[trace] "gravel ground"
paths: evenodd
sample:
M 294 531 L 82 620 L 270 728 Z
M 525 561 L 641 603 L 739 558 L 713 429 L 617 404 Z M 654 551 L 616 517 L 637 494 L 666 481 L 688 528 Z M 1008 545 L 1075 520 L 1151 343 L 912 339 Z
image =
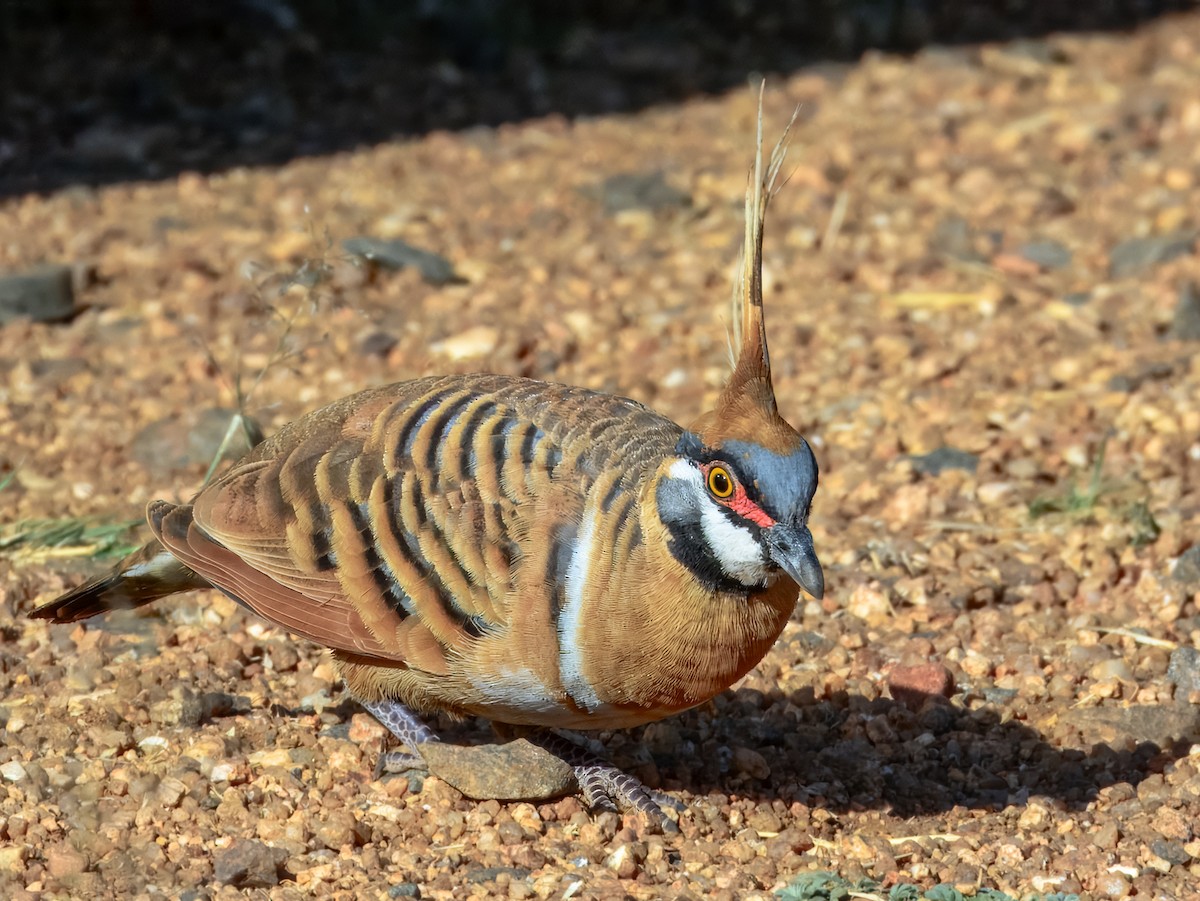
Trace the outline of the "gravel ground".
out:
M 572 123 L 553 117 L 416 139 L 277 166 L 15 197 L 0 204 L 0 269 L 17 273 L 48 261 L 70 265 L 80 312 L 67 323 L 10 322 L 0 328 L 0 499 L 5 539 L 0 565 L 0 893 L 6 898 L 766 898 L 781 890 L 799 898 L 819 870 L 886 895 L 893 886 L 1156 899 L 1195 897 L 1200 867 L 1200 299 L 1200 91 L 1200 13 L 1160 19 L 1129 35 L 1078 35 L 887 56 L 773 81 L 765 99 L 769 133 L 800 103 L 789 181 L 768 219 L 765 282 L 780 407 L 814 444 L 823 470 L 812 523 L 828 584 L 826 601 L 801 603 L 775 649 L 741 684 L 706 707 L 638 731 L 599 735 L 617 763 L 687 802 L 679 836 L 652 835 L 635 817 L 590 816 L 575 798 L 540 804 L 469 801 L 436 776 L 371 780 L 384 732 L 343 696 L 321 651 L 250 618 L 217 594 L 199 594 L 71 629 L 27 620 L 23 613 L 101 566 L 106 543 L 47 550 L 11 539 L 34 519 L 132 520 L 151 498 L 185 500 L 201 481 L 239 381 L 266 430 L 353 389 L 427 373 L 485 368 L 623 392 L 686 423 L 714 397 L 726 372 L 724 324 L 755 105 L 751 90 Z M 433 254 L 397 269 L 347 253 L 343 240 L 399 240 Z M 469 742 L 487 738 L 486 725 L 440 723 Z

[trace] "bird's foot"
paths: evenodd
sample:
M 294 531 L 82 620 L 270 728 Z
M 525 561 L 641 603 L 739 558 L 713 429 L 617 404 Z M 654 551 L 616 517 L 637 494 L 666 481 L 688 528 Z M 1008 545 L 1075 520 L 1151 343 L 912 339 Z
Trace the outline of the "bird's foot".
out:
M 667 810 L 673 811 L 677 816 L 686 810 L 686 805 L 670 795 L 647 787 L 639 780 L 565 737 L 556 733 L 545 732 L 532 735 L 530 739 L 571 765 L 585 803 L 594 811 L 606 811 L 619 812 L 623 809 L 634 810 L 656 824 L 666 833 L 679 833 L 678 823 L 668 815 Z
M 398 701 L 385 699 L 378 701 L 360 701 L 361 705 L 394 735 L 401 742 L 409 748 L 408 752 L 395 749 L 386 751 L 381 754 L 375 769 L 375 779 L 383 775 L 426 770 L 427 766 L 420 752 L 420 745 L 439 740 L 436 734 L 414 713 Z
M 679 829 L 677 822 L 665 812 L 670 809 L 678 815 L 686 810 L 686 806 L 668 794 L 647 788 L 640 780 L 610 764 L 599 762 L 594 764 L 573 766 L 585 803 L 595 811 L 606 811 L 620 812 L 621 808 L 632 809 L 658 824 L 664 832 L 677 833 Z
M 378 779 L 385 775 L 398 775 L 408 773 L 423 773 L 428 771 L 428 766 L 421 753 L 412 753 L 397 749 L 382 751 L 377 761 L 374 772 L 374 778 Z

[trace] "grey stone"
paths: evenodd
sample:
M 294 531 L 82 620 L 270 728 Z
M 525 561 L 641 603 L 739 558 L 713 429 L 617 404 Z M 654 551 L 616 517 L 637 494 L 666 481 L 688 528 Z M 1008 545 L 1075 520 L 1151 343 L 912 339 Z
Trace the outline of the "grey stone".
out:
M 501 874 L 507 874 L 514 880 L 524 880 L 530 875 L 531 871 L 525 868 L 502 866 L 490 866 L 469 870 L 466 875 L 466 882 L 470 884 L 477 884 L 495 881 Z
M 420 886 L 417 883 L 405 882 L 394 885 L 389 888 L 387 893 L 389 898 L 421 898 Z
M 264 888 L 276 885 L 280 882 L 280 868 L 289 855 L 285 849 L 269 846 L 259 840 L 238 840 L 231 847 L 214 855 L 213 874 L 215 880 L 239 888 Z
M 1187 585 L 1200 584 L 1200 544 L 1196 544 L 1184 551 L 1176 561 L 1173 567 L 1171 575 L 1174 580 Z
M 1176 686 L 1178 695 L 1187 694 L 1194 691 L 1200 691 L 1200 649 L 1189 646 L 1183 646 L 1174 650 L 1169 659 L 1167 674 L 1167 680 Z
M 1200 291 L 1195 283 L 1188 281 L 1181 285 L 1171 325 L 1167 333 L 1169 339 L 1184 341 L 1200 341 Z
M 1156 855 L 1174 865 L 1183 865 L 1189 863 L 1192 857 L 1181 842 L 1170 840 L 1158 839 L 1151 843 L 1150 850 Z
M 366 356 L 386 357 L 399 341 L 394 335 L 384 331 L 373 331 L 362 339 L 359 345 L 360 353 Z
M 585 192 L 590 196 L 601 201 L 606 212 L 611 214 L 627 210 L 639 209 L 654 212 L 672 209 L 682 209 L 692 206 L 691 195 L 667 183 L 662 172 L 644 173 L 619 173 L 606 179 L 597 187 Z
M 86 361 L 77 357 L 57 359 L 43 359 L 30 361 L 30 372 L 43 388 L 56 388 L 77 374 L 87 370 L 88 366 Z
M 913 455 L 909 457 L 916 471 L 923 474 L 936 476 L 947 470 L 956 469 L 974 473 L 978 466 L 979 459 L 977 455 L 954 448 L 948 447 L 943 447 L 923 455 Z
M 343 240 L 343 249 L 348 253 L 366 260 L 386 269 L 398 270 L 410 266 L 416 268 L 426 282 L 436 285 L 461 282 L 465 280 L 456 274 L 450 261 L 435 253 L 413 246 L 400 239 L 386 240 L 363 236 Z
M 1196 232 L 1188 231 L 1159 236 L 1128 239 L 1119 243 L 1110 253 L 1110 277 L 1117 278 L 1133 275 L 1160 264 L 1191 253 L 1196 239 Z
M 19 273 L 0 276 L 0 325 L 19 318 L 27 317 L 36 321 L 56 321 L 68 318 L 75 310 L 72 270 L 68 265 L 49 264 Z
M 206 410 L 188 411 L 177 417 L 168 417 L 145 426 L 133 440 L 132 455 L 150 471 L 160 473 L 197 464 L 208 465 L 216 456 L 237 412 L 229 409 L 212 408 Z M 261 429 L 252 419 L 246 418 L 250 431 L 249 437 L 242 428 L 235 428 L 222 455 L 224 459 L 237 459 L 249 451 L 261 438 Z
M 993 685 L 983 686 L 979 689 L 980 693 L 989 704 L 1002 705 L 1007 703 L 1013 699 L 1018 693 L 1016 689 L 1008 688 L 1003 688 Z
M 1018 248 L 1018 253 L 1024 258 L 1036 264 L 1044 270 L 1054 270 L 1064 268 L 1070 265 L 1072 258 L 1071 251 L 1059 242 L 1050 240 L 1043 240 L 1027 243 Z
M 1113 391 L 1131 392 L 1138 389 L 1145 382 L 1166 380 L 1174 375 L 1174 367 L 1171 363 L 1156 361 L 1144 365 L 1134 372 L 1120 373 L 1113 375 L 1108 382 L 1108 387 Z
M 468 797 L 477 800 L 541 800 L 561 797 L 578 789 L 573 769 L 569 764 L 542 748 L 524 739 L 518 739 L 507 743 L 473 746 L 462 746 L 439 742 L 430 742 L 421 746 L 421 753 L 431 774 L 445 781 Z
M 928 242 L 929 251 L 936 256 L 944 256 L 968 262 L 984 262 L 986 258 L 976 249 L 974 232 L 966 220 L 957 216 L 943 218 L 935 227 Z

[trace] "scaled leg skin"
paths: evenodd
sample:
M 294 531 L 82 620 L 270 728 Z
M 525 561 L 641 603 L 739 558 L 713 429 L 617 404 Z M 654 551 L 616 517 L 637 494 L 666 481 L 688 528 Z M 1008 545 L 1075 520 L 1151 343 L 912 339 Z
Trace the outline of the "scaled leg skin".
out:
M 681 814 L 687 806 L 669 794 L 647 788 L 639 780 L 565 737 L 554 732 L 536 732 L 527 738 L 572 766 L 585 802 L 593 810 L 619 812 L 619 807 L 635 810 L 660 826 L 664 832 L 679 832 L 679 826 L 665 814 L 664 807 Z
M 407 752 L 396 749 L 386 751 L 381 754 L 375 770 L 376 779 L 384 773 L 394 774 L 425 767 L 419 746 L 427 742 L 438 741 L 438 736 L 415 714 L 399 701 L 386 699 L 377 701 L 358 702 L 408 748 Z

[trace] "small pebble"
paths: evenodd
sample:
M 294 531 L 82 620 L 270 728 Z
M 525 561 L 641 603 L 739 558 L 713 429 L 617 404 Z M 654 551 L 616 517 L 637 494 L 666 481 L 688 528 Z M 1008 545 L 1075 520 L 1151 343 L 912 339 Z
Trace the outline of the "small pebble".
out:
M 1200 291 L 1195 282 L 1187 281 L 1180 288 L 1172 322 L 1167 333 L 1168 338 L 1181 341 L 1200 341 Z
M 929 251 L 936 256 L 946 256 L 965 262 L 983 263 L 986 257 L 977 249 L 973 231 L 969 223 L 961 217 L 951 216 L 939 221 L 931 234 L 929 242 Z
M 213 878 L 218 882 L 241 888 L 268 888 L 280 882 L 280 869 L 289 854 L 285 849 L 268 846 L 258 840 L 238 839 L 228 848 L 215 854 L 213 860 Z
M 736 772 L 761 781 L 769 778 L 771 770 L 764 756 L 760 753 L 750 748 L 739 746 L 733 749 L 733 767 Z
M 1182 646 L 1172 651 L 1169 660 L 1167 672 L 1167 680 L 1176 686 L 1177 696 L 1184 696 L 1193 691 L 1200 691 L 1200 649 L 1190 646 Z
M 1058 242 L 1049 240 L 1031 242 L 1018 247 L 1018 253 L 1044 270 L 1051 271 L 1069 266 L 1072 260 L 1072 255 L 1069 249 Z
M 643 173 L 625 173 L 609 176 L 598 188 L 592 189 L 591 193 L 601 198 L 606 212 L 611 214 L 629 210 L 646 210 L 655 212 L 668 209 L 681 209 L 690 206 L 692 202 L 690 195 L 668 184 L 661 171 Z
M 1175 581 L 1185 585 L 1194 585 L 1200 588 L 1200 544 L 1194 544 L 1182 553 L 1176 561 L 1172 569 L 1171 576 Z
M 400 239 L 386 240 L 362 236 L 343 240 L 343 249 L 351 255 L 360 257 L 386 269 L 398 270 L 408 267 L 415 267 L 427 283 L 441 285 L 461 281 L 450 262 L 440 255 L 414 246 Z
M 431 350 L 446 357 L 452 361 L 460 361 L 485 357 L 493 353 L 500 339 L 500 331 L 492 326 L 478 325 L 431 345 Z
M 920 709 L 928 699 L 936 697 L 947 698 L 955 693 L 955 683 L 952 673 L 943 665 L 936 663 L 908 666 L 895 666 L 887 674 L 888 686 L 893 698 L 911 709 Z
M 911 456 L 913 467 L 919 473 L 936 476 L 947 470 L 956 469 L 974 473 L 978 467 L 979 461 L 979 456 L 951 447 L 941 447 L 927 454 Z

